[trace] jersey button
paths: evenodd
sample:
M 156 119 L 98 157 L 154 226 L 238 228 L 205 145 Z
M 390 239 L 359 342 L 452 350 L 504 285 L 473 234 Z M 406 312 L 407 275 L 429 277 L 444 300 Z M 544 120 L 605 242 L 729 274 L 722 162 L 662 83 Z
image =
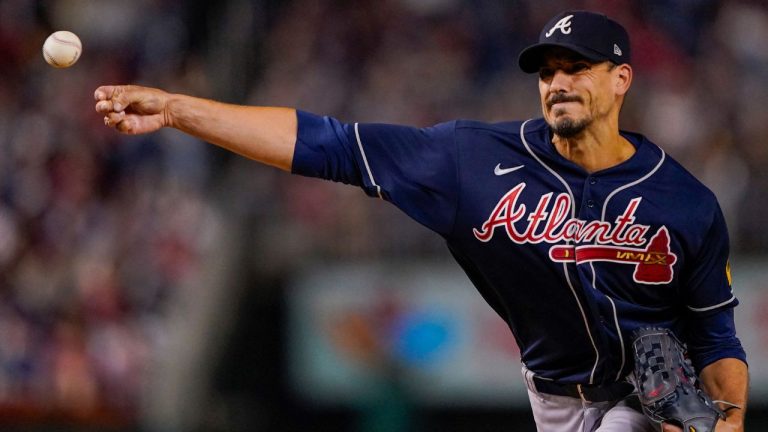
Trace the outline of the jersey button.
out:
M 589 182 L 590 185 L 593 185 L 597 183 L 597 181 L 594 177 L 590 177 Z
M 587 207 L 592 208 L 594 207 L 595 203 L 594 201 L 590 199 L 591 200 L 587 200 Z

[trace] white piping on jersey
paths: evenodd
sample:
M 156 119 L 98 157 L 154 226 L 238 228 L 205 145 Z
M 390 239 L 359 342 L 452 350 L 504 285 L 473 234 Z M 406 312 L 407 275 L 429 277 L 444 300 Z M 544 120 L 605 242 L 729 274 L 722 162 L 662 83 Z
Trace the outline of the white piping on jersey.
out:
M 588 335 L 596 356 L 595 362 L 592 369 L 590 373 L 589 384 L 593 384 L 594 380 L 594 376 L 600 357 L 599 350 L 598 350 L 590 329 L 583 306 L 577 296 L 576 291 L 570 279 L 569 272 L 568 273 L 567 263 L 563 262 L 563 270 L 569 287 L 573 295 L 576 300 L 578 306 Z
M 733 296 L 729 299 L 725 301 L 715 305 L 707 307 L 701 308 L 696 308 L 689 306 L 687 306 L 688 309 L 695 312 L 703 312 L 718 308 L 719 307 L 723 306 L 735 300 L 735 296 L 731 295 Z
M 532 120 L 528 119 L 521 126 L 520 131 L 520 135 L 522 142 L 528 151 L 537 162 L 538 162 L 562 183 L 566 189 L 571 199 L 572 206 L 571 209 L 571 217 L 574 218 L 576 217 L 575 212 L 575 202 L 574 195 L 572 191 L 566 181 L 553 169 L 544 163 L 532 150 L 525 139 L 524 132 L 525 125 Z
M 612 197 L 621 191 L 636 185 L 651 177 L 661 166 L 665 160 L 666 155 L 662 148 L 660 160 L 647 174 L 632 182 L 626 184 L 612 191 L 606 198 L 603 207 L 600 220 L 604 223 L 608 203 Z M 619 379 L 625 363 L 624 342 L 620 327 L 615 304 L 611 298 L 606 295 L 606 297 L 611 303 L 613 309 L 614 319 L 617 329 L 617 333 L 620 342 L 622 363 L 617 376 L 617 380 Z M 596 286 L 596 272 L 593 263 L 589 263 L 592 265 L 593 278 L 592 280 L 593 288 L 597 289 Z
M 600 359 L 600 354 L 591 331 L 584 309 L 578 297 L 575 289 L 570 279 L 567 263 L 563 263 L 563 270 L 569 287 L 575 299 L 583 320 L 585 328 L 595 353 L 596 358 L 590 376 L 588 384 L 593 384 L 595 372 Z M 571 199 L 571 212 L 572 218 L 575 218 L 575 201 L 574 196 L 567 182 L 555 171 L 541 160 L 532 150 L 527 142 L 524 132 L 525 125 L 531 120 L 529 119 L 522 123 L 520 130 L 520 137 L 523 144 L 532 157 L 562 183 L 565 187 Z M 569 239 L 566 243 L 570 243 Z
M 383 199 L 381 192 L 381 188 L 376 182 L 374 178 L 367 159 L 361 140 L 358 127 L 359 123 L 354 123 L 354 129 L 357 142 L 369 179 L 372 185 L 376 188 L 378 196 Z
M 621 334 L 621 330 L 618 319 L 616 306 L 612 298 L 608 296 L 605 297 L 610 301 L 613 311 L 614 318 L 614 322 L 616 327 L 617 333 L 619 337 L 621 349 L 621 364 L 618 370 L 616 378 L 617 382 L 621 377 L 622 371 L 624 367 L 625 363 L 625 349 L 624 342 L 623 338 Z
M 623 190 L 636 185 L 644 181 L 653 175 L 661 166 L 665 160 L 666 156 L 665 152 L 662 150 L 661 158 L 655 167 L 644 176 L 632 182 L 626 184 L 616 189 L 608 195 L 604 202 L 601 217 L 601 221 L 605 221 L 605 214 L 607 209 L 607 205 L 610 200 L 614 195 Z

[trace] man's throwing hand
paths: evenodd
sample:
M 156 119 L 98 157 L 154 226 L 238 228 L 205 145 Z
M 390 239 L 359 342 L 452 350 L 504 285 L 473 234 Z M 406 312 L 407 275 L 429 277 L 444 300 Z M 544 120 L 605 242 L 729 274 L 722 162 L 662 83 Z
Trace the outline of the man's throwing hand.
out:
M 100 86 L 94 93 L 96 111 L 104 115 L 104 122 L 106 126 L 112 127 L 123 133 L 133 135 L 153 132 L 165 126 L 170 126 L 170 117 L 168 111 L 169 94 L 161 90 L 131 85 L 121 86 Z

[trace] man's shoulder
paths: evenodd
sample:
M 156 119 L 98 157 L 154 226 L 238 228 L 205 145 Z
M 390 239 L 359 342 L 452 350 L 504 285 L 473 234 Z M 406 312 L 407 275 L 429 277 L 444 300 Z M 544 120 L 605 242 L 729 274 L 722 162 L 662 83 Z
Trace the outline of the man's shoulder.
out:
M 676 182 L 687 187 L 687 189 L 696 193 L 701 197 L 705 197 L 712 201 L 718 201 L 713 191 L 691 172 L 681 163 L 671 156 L 667 156 L 668 160 L 667 168 L 670 175 L 674 176 Z
M 474 120 L 468 120 L 464 119 L 456 121 L 456 130 L 473 130 L 481 132 L 484 131 L 492 133 L 497 132 L 520 135 L 522 133 L 527 133 L 540 130 L 549 127 L 541 117 L 536 119 L 507 121 L 499 122 L 486 122 Z
M 698 178 L 681 163 L 672 156 L 667 153 L 659 146 L 652 142 L 647 138 L 639 134 L 634 134 L 642 139 L 644 145 L 650 147 L 654 153 L 665 159 L 659 168 L 658 173 L 659 178 L 663 183 L 674 185 L 676 191 L 685 191 L 685 196 L 694 200 L 701 204 L 716 205 L 717 201 L 716 195 Z

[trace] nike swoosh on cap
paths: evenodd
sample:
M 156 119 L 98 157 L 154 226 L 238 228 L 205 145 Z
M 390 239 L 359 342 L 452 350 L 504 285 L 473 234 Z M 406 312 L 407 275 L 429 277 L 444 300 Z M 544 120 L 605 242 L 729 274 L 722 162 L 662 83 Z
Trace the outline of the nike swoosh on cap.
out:
M 522 168 L 524 167 L 524 165 L 514 166 L 516 167 L 505 168 L 501 168 L 500 162 L 494 169 L 494 174 L 498 176 L 501 176 L 512 172 Z

